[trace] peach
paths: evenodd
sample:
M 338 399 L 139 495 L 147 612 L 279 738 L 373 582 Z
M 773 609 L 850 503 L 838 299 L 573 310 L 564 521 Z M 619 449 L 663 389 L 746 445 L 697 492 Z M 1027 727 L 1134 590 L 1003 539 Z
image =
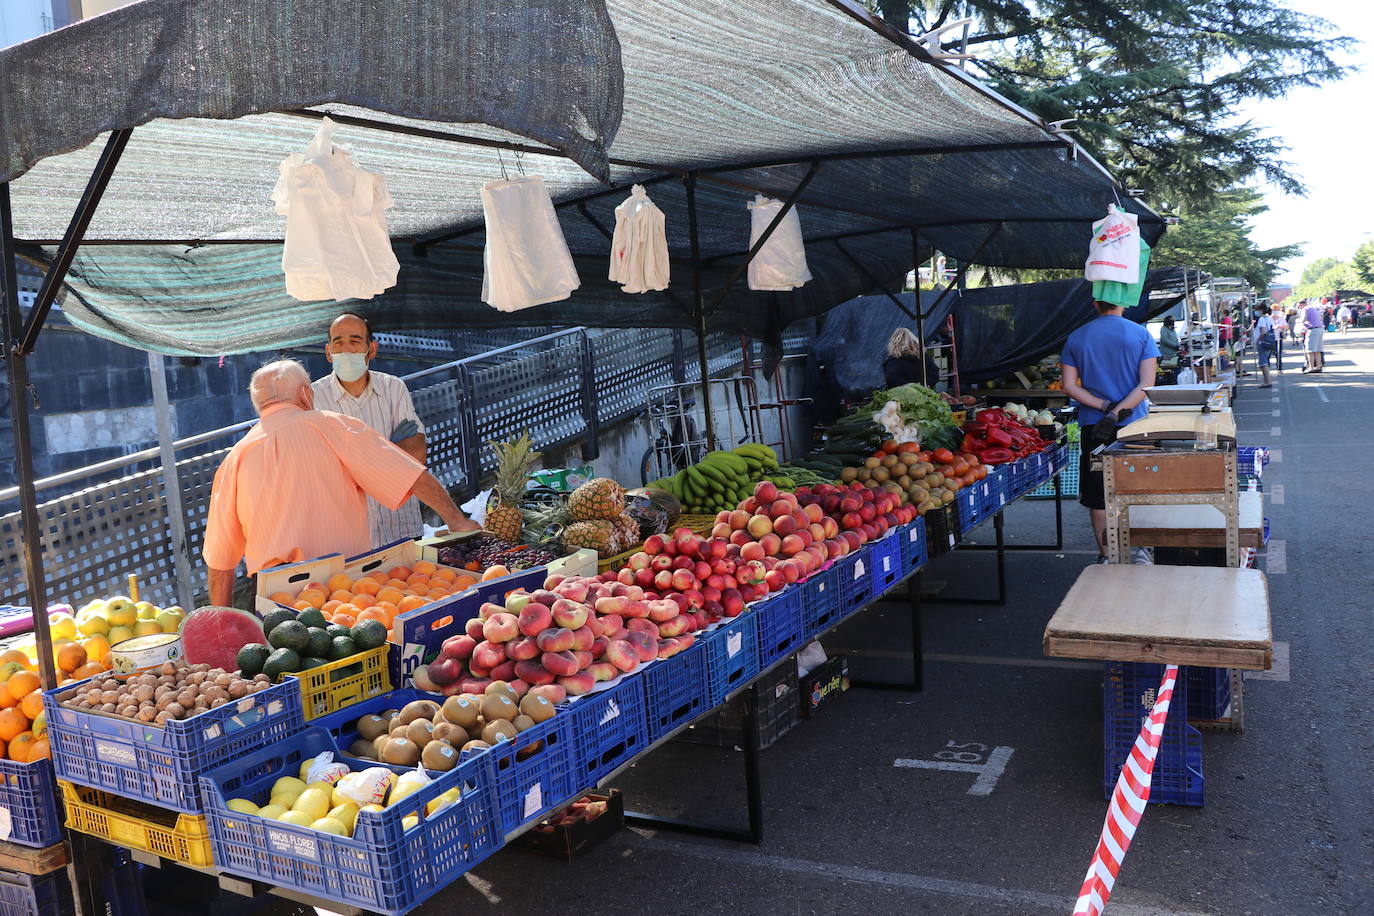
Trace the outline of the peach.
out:
M 519 632 L 527 637 L 532 637 L 549 628 L 553 622 L 551 610 L 543 604 L 531 601 L 525 604 L 523 609 L 519 611 L 518 624 Z
M 664 659 L 669 658 L 681 651 L 677 638 L 664 638 L 659 640 L 659 644 L 658 659 Z
M 625 672 L 635 671 L 640 662 L 639 655 L 633 644 L 627 639 L 617 639 L 610 642 L 604 657 L 620 671 Z
M 506 607 L 490 602 L 484 602 L 479 609 L 479 618 L 483 621 L 487 620 L 498 613 L 506 613 Z
M 515 661 L 508 659 L 490 670 L 492 680 L 507 681 L 515 677 Z
M 721 538 L 728 538 L 730 534 L 734 529 L 730 526 L 728 522 L 717 522 L 712 528 L 710 532 L 712 539 Z
M 747 526 L 751 517 L 750 513 L 741 509 L 731 511 L 728 522 L 731 530 L 744 530 Z
M 471 658 L 470 664 L 474 671 L 478 668 L 484 669 L 488 671 L 506 660 L 506 654 L 504 649 L 501 645 L 488 641 L 484 641 L 475 645 Z
M 775 519 L 773 525 L 773 533 L 784 537 L 795 533 L 797 529 L 797 522 L 789 513 Z
M 625 631 L 627 639 L 629 633 L 640 631 L 656 635 L 658 631 L 658 624 L 648 619 L 642 618 L 632 618 L 627 622 L 627 626 Z
M 508 682 L 512 691 L 516 694 L 517 698 L 523 698 L 531 688 L 531 685 L 522 679 L 516 678 Z
M 772 532 L 773 528 L 773 524 L 772 519 L 764 515 L 752 515 L 746 527 L 748 534 L 756 539 L 762 538 L 763 536 Z
M 648 633 L 641 631 L 632 631 L 628 638 L 629 643 L 633 646 L 641 662 L 648 662 L 657 658 L 658 642 L 657 633 Z
M 470 658 L 477 643 L 472 637 L 465 634 L 451 637 L 442 643 L 440 652 L 443 656 L 459 660 Z
M 455 695 L 462 693 L 483 695 L 485 690 L 493 681 L 489 678 L 474 676 L 462 679 L 455 685 L 449 685 L 445 689 L 446 695 Z M 454 693 L 448 694 L 449 690 L 455 688 Z
M 451 657 L 444 657 L 427 666 L 427 675 L 434 684 L 441 687 L 454 683 L 460 679 L 465 672 L 461 661 Z
M 573 631 L 565 628 L 551 628 L 541 632 L 535 639 L 540 651 L 546 653 L 557 653 L 571 650 L 575 645 L 576 637 Z
M 656 623 L 662 623 L 672 619 L 680 613 L 678 605 L 672 601 L 663 599 L 648 603 L 649 611 L 648 619 Z
M 628 598 L 621 596 L 608 597 L 598 598 L 595 602 L 595 609 L 598 614 L 606 615 L 619 614 L 624 614 L 626 606 L 630 603 Z
M 542 650 L 538 646 L 537 641 L 530 637 L 523 637 L 511 641 L 505 644 L 505 650 L 508 658 L 515 661 L 533 660 L 539 656 Z
M 782 554 L 789 556 L 794 556 L 804 550 L 806 545 L 800 536 L 793 534 L 786 537 L 782 540 L 781 549 Z
M 594 658 L 590 651 L 582 650 L 573 650 L 572 653 L 576 660 L 579 671 L 585 670 L 593 664 Z
M 483 629 L 485 621 L 479 617 L 474 617 L 467 620 L 465 627 L 465 633 L 475 641 L 479 642 L 485 639 Z
M 782 539 L 776 533 L 769 533 L 760 538 L 760 543 L 764 551 L 767 556 L 776 556 L 781 550 Z
M 557 677 L 557 684 L 565 689 L 567 694 L 573 696 L 583 695 L 590 692 L 595 688 L 597 681 L 593 675 L 587 672 L 582 672 L 568 676 Z
M 604 657 L 606 650 L 609 645 L 610 640 L 604 636 L 600 636 L 595 639 L 590 650 L 594 659 L 599 659 Z
M 618 615 L 608 615 L 598 618 L 601 628 L 601 635 L 604 637 L 611 637 L 622 630 L 624 626 L 624 619 Z
M 515 672 L 518 678 L 531 685 L 533 689 L 546 685 L 552 684 L 555 676 L 536 661 L 518 661 L 515 666 Z
M 519 615 L 523 609 L 533 600 L 533 596 L 523 590 L 518 590 L 512 592 L 505 597 L 505 609 L 508 613 Z
M 545 652 L 540 659 L 540 664 L 557 678 L 574 675 L 580 670 L 577 658 L 571 651 L 562 651 L 560 652 Z
M 608 662 L 599 662 L 592 665 L 586 669 L 586 673 L 591 674 L 598 683 L 612 680 L 621 674 L 620 670 L 613 664 Z
M 558 596 L 566 598 L 570 600 L 582 602 L 588 598 L 589 587 L 584 581 L 572 579 L 566 579 L 552 588 Z
M 579 603 L 559 598 L 552 607 L 553 622 L 564 629 L 577 630 L 586 624 L 588 613 L 587 607 Z
M 531 688 L 530 693 L 538 696 L 542 696 L 550 702 L 556 705 L 563 702 L 567 696 L 566 690 L 561 686 L 554 684 L 536 686 Z
M 819 522 L 824 518 L 825 514 L 820 505 L 816 503 L 811 503 L 803 507 L 803 511 L 806 515 L 810 523 L 815 523 Z
M 754 498 L 760 503 L 771 503 L 778 498 L 779 491 L 775 484 L 770 481 L 765 480 L 758 483 L 754 491 Z
M 487 641 L 495 643 L 504 643 L 521 635 L 518 618 L 514 615 L 503 611 L 493 615 L 486 621 L 483 627 L 483 635 Z
M 761 542 L 751 541 L 741 546 L 740 557 L 746 560 L 761 560 L 767 554 Z
M 595 640 L 596 636 L 588 625 L 574 630 L 573 631 L 574 642 L 572 648 L 575 651 L 590 651 Z
M 689 623 L 689 618 L 680 614 L 666 622 L 659 624 L 658 633 L 659 637 L 674 637 L 687 632 Z

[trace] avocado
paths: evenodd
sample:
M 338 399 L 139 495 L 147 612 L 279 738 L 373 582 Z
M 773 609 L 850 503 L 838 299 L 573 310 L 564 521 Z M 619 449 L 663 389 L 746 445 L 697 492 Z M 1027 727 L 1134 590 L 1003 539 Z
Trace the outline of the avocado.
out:
M 357 653 L 357 648 L 355 642 L 348 636 L 345 635 L 333 637 L 329 654 L 329 659 L 337 661 Z
M 276 649 L 289 648 L 298 653 L 304 652 L 309 648 L 310 638 L 308 628 L 297 620 L 289 620 L 279 624 L 268 633 L 268 643 Z
M 378 620 L 367 620 L 359 623 L 351 628 L 351 637 L 360 651 L 364 651 L 377 648 L 385 644 L 387 637 L 387 627 Z
M 303 671 L 329 664 L 329 660 L 324 658 L 306 655 L 301 657 L 300 662 L 301 666 L 299 670 Z
M 351 637 L 351 628 L 337 624 L 329 624 L 325 629 L 328 634 L 333 638 L 341 637 Z
M 263 620 L 263 628 L 265 633 L 269 633 L 283 622 L 297 620 L 296 612 L 283 608 L 279 608 L 271 611 L 264 615 Z
M 251 678 L 262 672 L 272 650 L 267 646 L 256 642 L 242 647 L 237 654 L 236 663 L 243 677 Z
M 330 658 L 332 650 L 332 639 L 324 628 L 311 626 L 308 630 L 308 644 L 305 654 L 323 658 Z
M 309 628 L 318 628 L 322 629 L 327 627 L 328 623 L 321 611 L 317 609 L 312 608 L 301 611 L 296 618 Z
M 298 654 L 290 648 L 279 648 L 270 654 L 263 666 L 262 672 L 274 681 L 278 680 L 282 674 L 294 672 L 300 670 L 301 660 Z

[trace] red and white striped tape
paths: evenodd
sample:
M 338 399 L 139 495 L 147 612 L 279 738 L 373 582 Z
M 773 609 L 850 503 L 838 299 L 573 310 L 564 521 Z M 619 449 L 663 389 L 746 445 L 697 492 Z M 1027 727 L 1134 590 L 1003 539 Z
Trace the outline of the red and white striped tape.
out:
M 1105 907 L 1127 851 L 1143 814 L 1150 794 L 1151 779 L 1179 668 L 1171 664 L 1166 669 L 1153 707 L 1122 769 L 1111 799 L 1100 838 L 1074 910 L 1073 915 L 1099 916 Z

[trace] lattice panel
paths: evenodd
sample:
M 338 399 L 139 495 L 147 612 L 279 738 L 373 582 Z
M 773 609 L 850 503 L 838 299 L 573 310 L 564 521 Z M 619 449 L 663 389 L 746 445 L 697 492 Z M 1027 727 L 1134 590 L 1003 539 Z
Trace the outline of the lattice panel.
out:
M 495 459 L 486 442 L 511 436 L 528 429 L 532 438 L 543 448 L 565 442 L 583 433 L 587 427 L 582 414 L 580 343 L 572 337 L 571 344 L 512 360 L 496 366 L 473 368 L 470 373 L 480 447 L 481 474 L 495 469 Z
M 646 390 L 651 387 L 672 383 L 673 340 L 671 332 L 645 329 L 619 330 L 592 338 L 596 383 L 598 395 L 598 414 L 601 423 L 606 424 L 643 410 Z
M 445 486 L 453 487 L 467 482 L 463 425 L 464 413 L 468 402 L 459 379 L 450 380 L 412 391 L 412 399 L 419 417 L 426 427 L 427 461 L 429 469 Z

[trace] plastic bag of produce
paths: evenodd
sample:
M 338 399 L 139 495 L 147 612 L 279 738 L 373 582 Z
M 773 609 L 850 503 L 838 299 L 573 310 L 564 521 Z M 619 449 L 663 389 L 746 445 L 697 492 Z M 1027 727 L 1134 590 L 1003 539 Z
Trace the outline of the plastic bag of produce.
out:
M 801 287 L 813 278 L 807 266 L 805 249 L 797 211 L 794 207 L 786 215 L 748 266 L 748 282 L 750 290 L 786 291 Z M 748 206 L 751 216 L 750 248 L 755 244 L 783 207 L 783 203 L 759 194 Z
M 308 784 L 324 781 L 332 785 L 337 783 L 351 772 L 348 766 L 334 760 L 334 753 L 326 751 L 321 753 L 308 763 L 305 774 L 302 778 Z
M 412 771 L 408 771 L 400 776 L 391 792 L 387 802 L 388 806 L 398 803 L 408 796 L 422 789 L 432 781 L 421 764 L 417 764 L 416 768 Z
M 1107 216 L 1093 224 L 1092 232 L 1085 269 L 1085 278 L 1089 281 L 1111 281 L 1134 285 L 1140 278 L 1140 246 L 1141 238 L 1135 214 L 1121 211 L 1113 204 L 1108 206 Z
M 335 796 L 341 795 L 361 807 L 371 804 L 382 804 L 391 788 L 394 775 L 390 769 L 378 766 L 355 772 L 350 772 L 335 784 Z

